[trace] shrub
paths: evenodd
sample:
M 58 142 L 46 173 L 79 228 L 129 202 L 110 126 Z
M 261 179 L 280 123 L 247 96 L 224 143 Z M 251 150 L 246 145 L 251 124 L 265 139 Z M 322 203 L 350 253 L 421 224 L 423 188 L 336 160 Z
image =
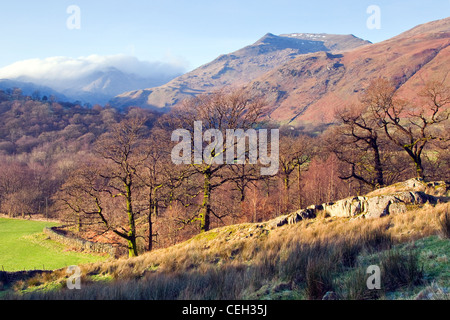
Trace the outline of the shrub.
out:
M 399 288 L 408 287 L 419 284 L 423 276 L 423 268 L 419 264 L 419 257 L 418 252 L 410 249 L 406 253 L 399 250 L 390 250 L 383 255 L 381 263 L 382 277 L 382 282 L 384 285 L 384 290 L 389 291 L 394 291 Z
M 373 290 L 367 288 L 367 274 L 365 268 L 359 267 L 350 273 L 343 281 L 338 292 L 341 299 L 352 300 L 364 300 L 375 299 L 379 298 L 380 294 L 379 290 L 371 289 Z
M 381 226 L 365 233 L 361 237 L 361 242 L 364 247 L 370 252 L 374 252 L 383 250 L 390 249 L 393 243 L 393 240 L 390 234 L 386 231 L 386 227 Z
M 308 261 L 305 277 L 306 277 L 306 292 L 308 299 L 313 300 L 322 299 L 327 291 L 332 291 L 334 286 L 332 274 L 335 266 L 330 259 L 326 256 L 322 256 L 318 257 L 311 257 Z
M 358 256 L 360 253 L 362 248 L 361 244 L 355 242 L 349 239 L 345 240 L 337 246 L 336 250 L 338 256 L 341 263 L 344 267 L 353 267 L 356 265 Z
M 302 283 L 305 279 L 305 273 L 311 251 L 310 247 L 304 244 L 296 243 L 291 248 L 287 256 L 286 260 L 283 261 L 280 266 L 280 276 L 284 279 L 288 281 L 292 281 L 297 284 Z

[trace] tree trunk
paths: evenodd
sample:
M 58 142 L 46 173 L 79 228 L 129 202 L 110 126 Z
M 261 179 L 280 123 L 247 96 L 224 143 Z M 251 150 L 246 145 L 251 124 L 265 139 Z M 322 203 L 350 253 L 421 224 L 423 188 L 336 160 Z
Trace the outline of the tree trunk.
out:
M 417 179 L 418 178 L 420 178 L 424 179 L 424 171 L 421 159 L 421 153 L 419 152 L 415 153 L 410 147 L 404 146 L 405 151 L 406 151 L 413 161 L 415 166 Z
M 211 174 L 209 170 L 207 170 L 204 174 L 204 197 L 202 205 L 202 209 L 199 217 L 200 221 L 200 231 L 203 232 L 209 231 L 210 227 L 211 202 Z
M 149 234 L 148 245 L 148 251 L 152 251 L 153 247 L 153 226 L 152 215 L 151 210 L 148 217 Z
M 302 207 L 302 203 L 301 186 L 301 167 L 299 164 L 297 167 L 298 178 L 297 176 L 298 193 L 298 199 L 299 203 L 298 205 L 298 209 L 301 209 Z
M 421 159 L 420 157 L 416 157 L 414 160 L 415 165 L 416 169 L 417 178 L 425 179 L 423 178 L 425 178 L 424 174 L 424 170 L 422 164 Z
M 136 240 L 136 232 L 135 221 L 132 204 L 132 196 L 131 187 L 132 183 L 130 181 L 129 183 L 125 183 L 126 193 L 126 207 L 128 218 L 129 229 L 127 237 L 129 254 L 129 257 L 133 257 L 138 256 Z
M 289 197 L 290 181 L 289 174 L 285 172 L 283 180 L 284 186 L 284 210 L 287 211 L 289 207 L 290 195 Z
M 148 243 L 148 251 L 152 251 L 153 247 L 153 223 L 152 216 L 157 216 L 158 210 L 158 206 L 156 200 L 155 189 L 152 189 L 150 192 L 149 206 L 148 221 L 149 230 Z
M 374 141 L 372 145 L 372 149 L 374 150 L 374 167 L 376 174 L 375 180 L 376 182 L 376 187 L 384 187 L 384 183 L 383 170 L 379 151 L 378 144 Z
M 82 228 L 82 220 L 81 215 L 79 212 L 77 215 L 77 232 L 80 233 Z

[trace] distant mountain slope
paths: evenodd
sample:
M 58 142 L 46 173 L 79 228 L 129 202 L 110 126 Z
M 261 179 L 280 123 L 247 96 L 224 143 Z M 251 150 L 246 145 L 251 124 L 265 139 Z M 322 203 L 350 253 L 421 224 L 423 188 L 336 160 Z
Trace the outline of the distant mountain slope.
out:
M 230 54 L 221 56 L 215 60 L 160 87 L 125 93 L 115 98 L 112 102 L 115 106 L 137 105 L 149 108 L 169 108 L 187 97 L 229 85 L 244 86 L 256 94 L 263 95 L 267 100 L 271 109 L 269 116 L 273 120 L 284 123 L 331 123 L 336 108 L 358 103 L 363 91 L 374 78 L 385 77 L 395 80 L 400 94 L 413 98 L 427 79 L 445 79 L 450 86 L 450 75 L 446 77 L 450 70 L 450 17 L 417 26 L 399 35 L 380 43 L 372 44 L 350 35 L 345 36 L 321 34 L 287 34 L 278 36 L 268 34 L 254 44 Z
M 25 76 L 20 77 L 14 80 L 7 80 L 11 82 L 16 82 L 20 87 L 20 83 L 27 84 L 27 88 L 31 85 L 38 86 L 36 83 L 40 82 L 55 92 L 60 92 L 59 96 L 64 96 L 67 101 L 74 101 L 76 100 L 93 104 L 106 104 L 111 98 L 125 90 L 129 90 L 137 88 L 143 88 L 154 85 L 159 85 L 171 80 L 174 77 L 162 77 L 146 78 L 133 74 L 126 73 L 114 68 L 110 68 L 106 70 L 97 71 L 75 79 L 72 78 L 62 79 L 55 83 L 52 81 L 39 80 Z
M 116 97 L 111 101 L 112 105 L 121 108 L 133 105 L 137 105 L 142 107 L 163 109 L 171 107 L 185 98 L 230 85 L 242 85 L 292 60 L 301 55 L 319 51 L 334 52 L 356 48 L 371 43 L 351 35 L 305 34 L 290 34 L 278 36 L 268 33 L 255 43 L 232 53 L 223 55 L 213 61 L 179 77 L 162 86 L 148 89 L 126 92 Z
M 93 73 L 75 81 L 68 81 L 64 86 L 68 89 L 63 89 L 62 92 L 73 99 L 88 101 L 94 103 L 105 104 L 113 97 L 124 90 L 131 90 L 137 88 L 143 88 L 154 85 L 159 85 L 171 80 L 174 76 L 154 77 L 145 78 L 134 74 L 126 73 L 114 68 L 110 68 L 110 69 Z
M 28 82 L 26 82 L 4 79 L 0 79 L 0 90 L 7 90 L 16 88 L 20 88 L 23 94 L 31 96 L 34 94 L 38 94 L 41 98 L 46 95 L 48 99 L 51 96 L 55 96 L 57 100 L 62 101 L 68 101 L 69 99 L 63 94 L 48 87 Z
M 183 67 L 176 64 L 157 62 L 141 61 L 132 56 L 120 55 L 104 56 L 92 55 L 87 57 L 72 58 L 68 57 L 50 57 L 43 59 L 30 59 L 16 62 L 0 69 L 0 79 L 4 79 L 30 84 L 37 86 L 45 86 L 66 96 L 68 100 L 102 104 L 106 103 L 113 97 L 125 91 L 162 85 L 185 72 Z
M 385 77 L 396 80 L 400 94 L 413 98 L 425 81 L 431 78 L 443 79 L 450 70 L 450 17 L 416 27 L 391 39 L 385 41 L 338 54 L 333 54 L 322 52 L 304 55 L 268 72 L 247 85 L 248 89 L 257 94 L 264 95 L 273 109 L 269 116 L 274 120 L 286 123 L 308 122 L 313 123 L 332 121 L 335 109 L 344 105 L 359 103 L 360 96 L 371 80 L 380 77 Z M 450 87 L 450 76 L 446 76 L 446 82 Z

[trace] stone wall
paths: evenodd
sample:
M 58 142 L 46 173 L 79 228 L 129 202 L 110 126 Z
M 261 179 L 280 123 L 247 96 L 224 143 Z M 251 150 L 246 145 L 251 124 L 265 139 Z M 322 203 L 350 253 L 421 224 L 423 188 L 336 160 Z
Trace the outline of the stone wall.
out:
M 58 230 L 54 227 L 50 228 L 44 228 L 43 232 L 51 239 L 64 244 L 70 246 L 74 247 L 78 249 L 85 250 L 96 253 L 106 253 L 115 258 L 117 252 L 115 247 L 110 244 L 94 242 L 88 241 L 80 238 L 76 238 L 65 236 L 62 232 L 58 232 Z

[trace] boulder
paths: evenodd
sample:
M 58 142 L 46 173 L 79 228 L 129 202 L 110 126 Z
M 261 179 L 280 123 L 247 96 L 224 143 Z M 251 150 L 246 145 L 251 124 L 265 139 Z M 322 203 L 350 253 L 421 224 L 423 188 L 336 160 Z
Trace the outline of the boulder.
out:
M 405 203 L 401 202 L 394 202 L 396 203 L 391 203 L 388 208 L 389 215 L 390 214 L 398 214 L 406 212 L 407 208 Z
M 302 220 L 304 220 L 299 212 L 295 212 L 293 213 L 288 215 L 287 218 L 287 223 L 290 224 L 294 224 Z
M 309 207 L 305 209 L 301 209 L 295 212 L 290 214 L 286 217 L 287 223 L 288 224 L 294 224 L 304 219 L 312 219 L 316 217 L 316 210 L 312 208 Z
M 323 210 L 332 217 L 352 217 L 360 214 L 365 212 L 365 197 L 361 197 L 353 197 L 340 200 L 334 203 L 330 203 L 322 204 Z
M 397 202 L 396 198 L 392 196 L 377 196 L 373 197 L 367 198 L 366 203 L 367 205 L 365 213 L 365 217 L 368 218 L 377 218 L 382 217 L 389 214 L 389 207 L 392 203 Z
M 332 217 L 354 217 L 361 214 L 368 218 L 377 218 L 396 213 L 402 213 L 406 211 L 406 205 L 413 205 L 429 203 L 437 203 L 437 198 L 420 191 L 403 191 L 387 195 L 381 195 L 366 197 L 354 197 L 341 200 L 334 203 L 328 203 L 322 205 L 325 211 Z
M 437 283 L 432 283 L 432 284 L 428 286 L 422 290 L 415 296 L 414 300 L 446 300 L 450 299 L 450 292 L 448 288 L 441 287 L 436 284 Z
M 422 179 L 414 178 L 375 190 L 367 194 L 368 197 L 381 195 L 392 194 L 399 192 L 422 192 L 429 195 L 436 197 L 450 196 L 450 182 L 446 181 L 438 181 L 426 182 Z
M 283 226 L 283 225 L 288 224 L 288 216 L 290 215 L 285 215 L 278 217 L 274 219 L 273 219 L 267 224 L 268 228 L 273 229 Z

